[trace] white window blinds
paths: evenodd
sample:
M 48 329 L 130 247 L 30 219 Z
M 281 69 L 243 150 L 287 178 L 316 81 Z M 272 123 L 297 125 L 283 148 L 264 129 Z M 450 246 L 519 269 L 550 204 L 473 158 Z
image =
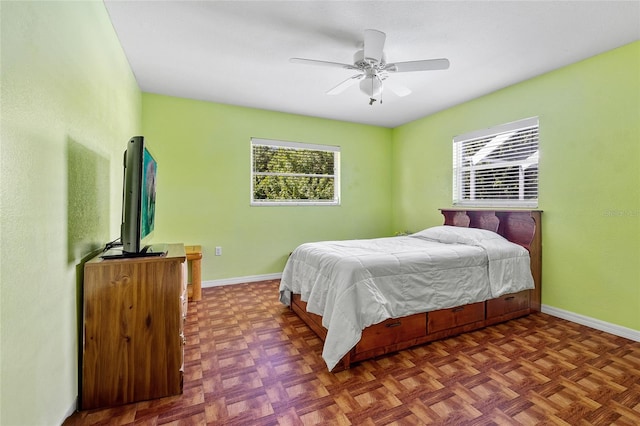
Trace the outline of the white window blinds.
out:
M 488 207 L 512 206 L 517 207 L 537 207 L 538 201 L 539 124 L 538 118 L 535 117 L 458 136 L 453 139 L 453 205 Z
M 311 204 L 316 205 L 338 205 L 340 198 L 339 171 L 340 147 L 334 146 L 302 143 L 264 139 L 252 138 L 251 143 L 252 164 L 251 189 L 251 205 Z

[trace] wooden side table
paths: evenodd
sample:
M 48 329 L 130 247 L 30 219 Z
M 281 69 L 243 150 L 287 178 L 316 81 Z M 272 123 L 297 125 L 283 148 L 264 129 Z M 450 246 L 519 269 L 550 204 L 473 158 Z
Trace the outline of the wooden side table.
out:
M 200 245 L 192 245 L 190 246 L 185 246 L 187 262 L 191 272 L 191 281 L 188 285 L 188 290 L 189 298 L 193 301 L 200 301 L 202 297 L 201 288 L 201 269 L 202 249 Z

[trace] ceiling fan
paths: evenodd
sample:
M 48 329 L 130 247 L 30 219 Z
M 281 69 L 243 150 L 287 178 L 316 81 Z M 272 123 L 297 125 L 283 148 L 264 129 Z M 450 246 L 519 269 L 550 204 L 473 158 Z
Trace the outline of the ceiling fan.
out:
M 373 105 L 379 96 L 382 104 L 381 94 L 383 89 L 383 81 L 387 80 L 390 73 L 441 70 L 449 68 L 449 62 L 446 58 L 390 63 L 386 63 L 386 56 L 383 50 L 386 38 L 386 33 L 373 29 L 366 29 L 364 33 L 364 39 L 363 48 L 354 54 L 354 64 L 348 64 L 301 58 L 290 58 L 290 62 L 294 63 L 346 69 L 358 72 L 326 92 L 329 95 L 335 95 L 340 93 L 357 82 L 359 82 L 360 90 L 370 98 L 369 105 Z M 395 82 L 387 81 L 389 89 L 399 96 L 406 96 L 411 93 L 411 90 Z

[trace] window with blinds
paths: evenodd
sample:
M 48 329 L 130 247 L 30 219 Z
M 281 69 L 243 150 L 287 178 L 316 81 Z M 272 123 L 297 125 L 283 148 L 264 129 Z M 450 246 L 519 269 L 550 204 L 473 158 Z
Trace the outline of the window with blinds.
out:
M 311 144 L 263 139 L 251 138 L 251 159 L 252 165 L 251 188 L 251 205 L 339 205 L 340 199 L 339 169 L 340 165 L 340 147 L 335 146 Z
M 458 136 L 453 139 L 453 205 L 484 207 L 537 207 L 538 201 L 539 126 L 538 118 L 534 117 Z

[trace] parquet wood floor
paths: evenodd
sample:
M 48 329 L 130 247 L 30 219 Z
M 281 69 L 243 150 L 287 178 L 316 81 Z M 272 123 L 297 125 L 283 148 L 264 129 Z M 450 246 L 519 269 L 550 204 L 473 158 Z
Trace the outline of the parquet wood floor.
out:
M 186 326 L 184 395 L 106 409 L 74 413 L 64 425 L 132 424 L 217 425 L 417 425 L 426 424 L 459 425 L 640 425 L 640 343 L 635 342 L 540 313 L 449 339 L 428 344 L 362 363 L 349 370 L 333 374 L 328 372 L 321 356 L 322 342 L 297 316 L 278 302 L 277 280 L 203 289 L 203 301 L 190 303 Z

